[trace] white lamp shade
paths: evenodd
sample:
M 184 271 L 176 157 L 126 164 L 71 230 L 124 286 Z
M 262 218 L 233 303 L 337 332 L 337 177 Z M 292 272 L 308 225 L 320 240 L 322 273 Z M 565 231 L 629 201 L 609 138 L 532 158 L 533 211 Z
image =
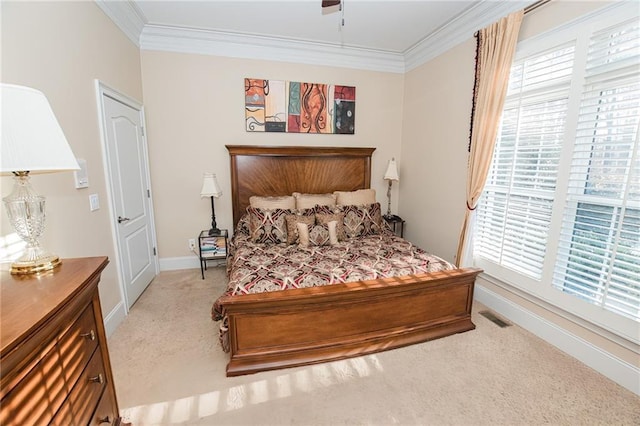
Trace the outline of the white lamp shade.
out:
M 201 190 L 201 197 L 210 197 L 212 196 L 216 198 L 220 197 L 223 194 L 218 184 L 215 174 L 211 173 L 204 173 L 202 189 Z
M 42 92 L 27 87 L 5 84 L 0 84 L 1 120 L 1 142 L 0 173 L 7 174 L 18 171 L 28 171 L 32 174 L 80 169 L 76 159 L 54 114 L 46 98 Z
M 387 169 L 385 173 L 384 178 L 386 180 L 398 181 L 399 179 L 398 171 L 396 163 L 394 158 L 393 158 L 389 161 Z

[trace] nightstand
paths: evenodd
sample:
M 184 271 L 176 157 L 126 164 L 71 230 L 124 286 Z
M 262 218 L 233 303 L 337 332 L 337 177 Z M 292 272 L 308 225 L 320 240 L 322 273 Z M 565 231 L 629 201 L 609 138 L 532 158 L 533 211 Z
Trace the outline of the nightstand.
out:
M 207 261 L 214 260 L 226 259 L 227 254 L 228 230 L 222 229 L 217 232 L 210 235 L 208 230 L 202 230 L 198 238 L 199 256 L 202 279 L 204 279 L 204 272 L 207 268 Z
M 403 238 L 405 221 L 400 217 L 396 215 L 389 215 L 391 216 L 384 215 L 383 218 L 391 228 L 394 233 L 399 236 Z

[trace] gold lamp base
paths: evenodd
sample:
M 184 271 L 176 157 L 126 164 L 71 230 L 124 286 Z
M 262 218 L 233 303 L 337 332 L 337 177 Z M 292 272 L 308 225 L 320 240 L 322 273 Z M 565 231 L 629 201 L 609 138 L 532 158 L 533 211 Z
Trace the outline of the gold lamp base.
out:
M 11 264 L 11 274 L 18 275 L 26 275 L 44 272 L 54 269 L 62 263 L 58 256 L 54 255 L 50 255 L 33 260 L 25 261 L 16 261 Z

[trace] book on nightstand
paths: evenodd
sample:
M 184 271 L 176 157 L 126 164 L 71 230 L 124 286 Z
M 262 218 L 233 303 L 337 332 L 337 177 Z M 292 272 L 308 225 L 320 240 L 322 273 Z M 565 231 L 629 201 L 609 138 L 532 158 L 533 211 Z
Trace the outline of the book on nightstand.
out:
M 226 239 L 223 237 L 215 236 L 209 237 L 201 238 L 200 245 L 201 243 L 201 253 L 202 257 L 213 257 L 226 256 Z

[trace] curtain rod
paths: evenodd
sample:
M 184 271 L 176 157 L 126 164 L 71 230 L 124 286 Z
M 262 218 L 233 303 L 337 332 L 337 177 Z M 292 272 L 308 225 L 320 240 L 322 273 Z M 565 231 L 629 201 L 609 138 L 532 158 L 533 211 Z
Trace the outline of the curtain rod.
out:
M 524 8 L 524 14 L 525 14 L 529 13 L 542 6 L 550 2 L 552 0 L 540 0 Z
M 552 0 L 538 0 L 537 2 L 533 3 L 528 6 L 524 8 L 524 14 L 526 14 L 533 11 L 542 6 L 550 2 Z M 477 37 L 479 33 L 479 30 L 474 33 L 474 37 Z

